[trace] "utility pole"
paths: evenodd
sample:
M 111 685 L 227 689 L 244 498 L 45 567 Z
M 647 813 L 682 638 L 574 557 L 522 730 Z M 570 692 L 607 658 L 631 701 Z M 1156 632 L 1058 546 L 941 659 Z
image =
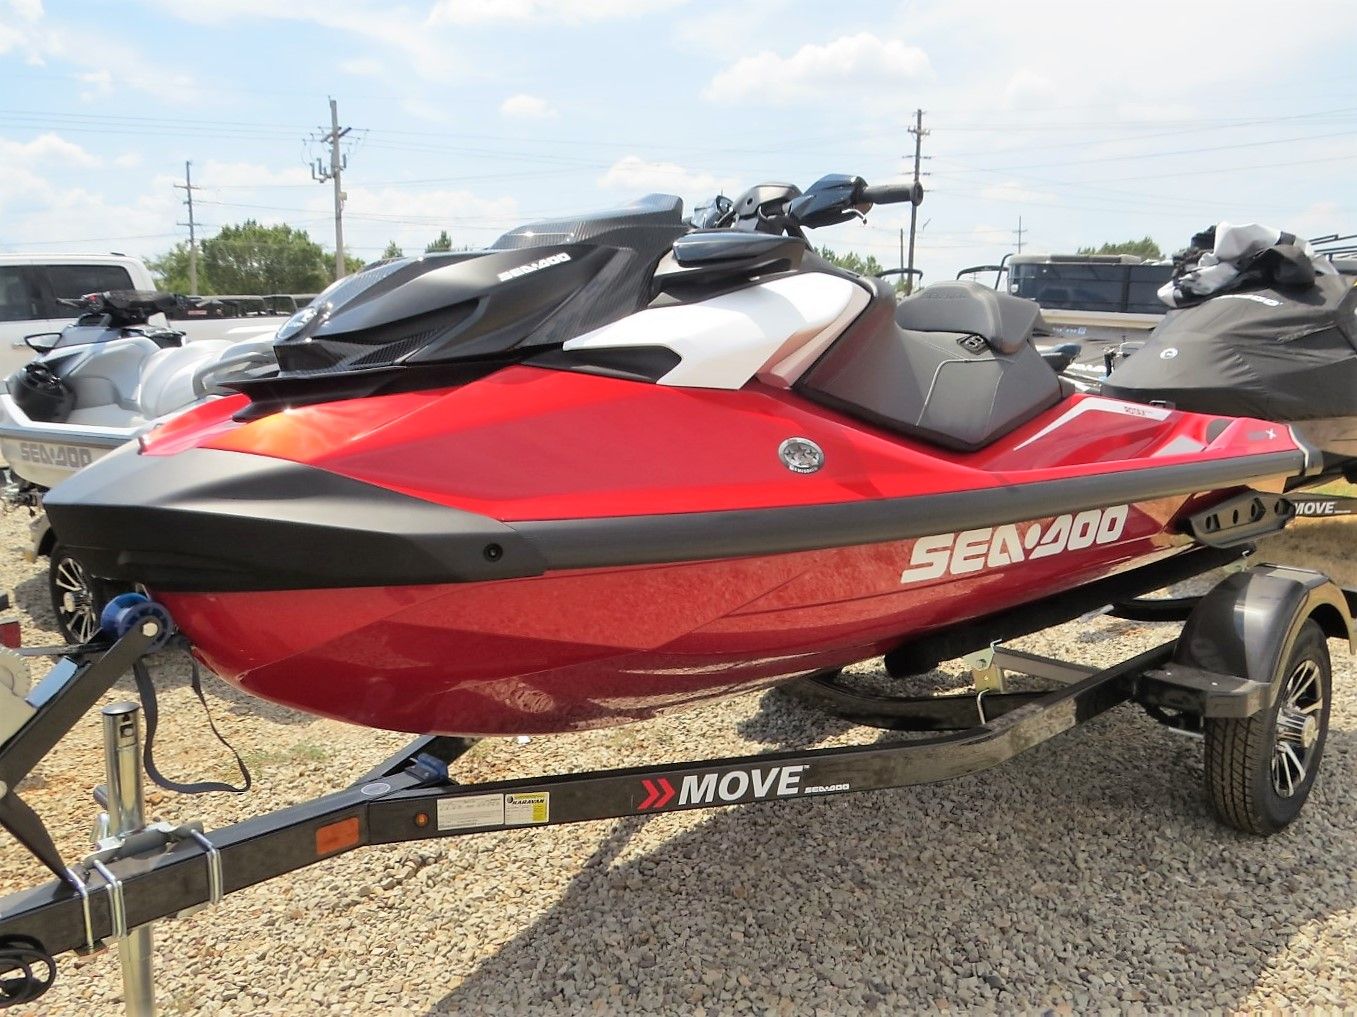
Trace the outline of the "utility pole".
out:
M 1023 246 L 1023 236 L 1026 231 L 1024 230 L 1022 217 L 1020 214 L 1019 218 L 1018 227 L 1014 232 L 1016 236 L 1016 253 L 1021 254 Z
M 330 163 L 328 168 L 324 166 L 322 159 L 316 158 L 311 167 L 313 179 L 322 183 L 333 181 L 335 234 L 335 280 L 342 278 L 346 273 L 342 220 L 343 204 L 346 196 L 341 187 L 341 173 L 347 166 L 347 156 L 341 152 L 341 139 L 351 131 L 349 127 L 340 128 L 337 113 L 337 100 L 329 98 L 331 126 L 328 132 L 314 139 L 330 144 Z
M 185 185 L 173 185 L 177 189 L 182 189 L 187 192 L 183 203 L 187 205 L 188 217 L 188 223 L 177 223 L 188 226 L 189 231 L 190 246 L 189 253 L 189 288 L 192 294 L 196 295 L 198 291 L 196 231 L 196 224 L 193 207 L 193 191 L 197 189 L 191 182 L 191 161 L 185 161 Z
M 915 136 L 914 155 L 914 169 L 913 180 L 916 187 L 920 184 L 921 150 L 923 137 L 930 133 L 922 128 L 923 110 L 917 108 L 915 125 L 908 130 Z M 918 205 L 911 202 L 908 253 L 908 271 L 906 279 L 912 293 L 912 283 L 914 279 L 915 247 L 917 213 Z

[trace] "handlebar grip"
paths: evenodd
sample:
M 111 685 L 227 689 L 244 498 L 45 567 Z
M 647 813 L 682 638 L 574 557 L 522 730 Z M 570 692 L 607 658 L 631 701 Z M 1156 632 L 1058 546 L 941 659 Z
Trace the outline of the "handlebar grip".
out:
M 923 201 L 923 189 L 920 183 L 910 181 L 902 183 L 874 185 L 865 186 L 860 193 L 861 200 L 873 204 L 882 204 L 907 202 L 917 205 Z

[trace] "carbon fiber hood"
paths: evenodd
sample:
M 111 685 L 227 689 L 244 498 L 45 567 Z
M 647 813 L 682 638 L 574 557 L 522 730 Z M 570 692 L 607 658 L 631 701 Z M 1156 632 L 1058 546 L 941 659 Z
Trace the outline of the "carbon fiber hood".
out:
M 486 251 L 431 254 L 377 263 L 332 285 L 280 328 L 275 345 L 282 379 L 502 356 L 514 350 L 547 348 L 633 311 L 649 297 L 649 280 L 656 263 L 676 238 L 686 232 L 680 199 L 653 195 L 628 208 L 573 219 L 536 223 L 510 231 Z

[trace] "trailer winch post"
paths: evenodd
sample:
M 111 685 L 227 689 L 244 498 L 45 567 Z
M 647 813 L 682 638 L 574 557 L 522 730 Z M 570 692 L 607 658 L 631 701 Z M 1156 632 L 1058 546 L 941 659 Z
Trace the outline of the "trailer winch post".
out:
M 140 831 L 145 825 L 143 787 L 141 766 L 142 742 L 139 704 L 123 701 L 104 707 L 102 713 L 107 788 L 106 803 L 110 833 L 121 840 Z M 154 1017 L 153 948 L 152 926 L 148 923 L 132 930 L 114 929 L 122 934 L 118 944 L 126 1013 L 131 1017 Z M 122 886 L 120 879 L 107 883 L 114 915 L 122 914 L 125 925 L 126 910 L 121 904 Z

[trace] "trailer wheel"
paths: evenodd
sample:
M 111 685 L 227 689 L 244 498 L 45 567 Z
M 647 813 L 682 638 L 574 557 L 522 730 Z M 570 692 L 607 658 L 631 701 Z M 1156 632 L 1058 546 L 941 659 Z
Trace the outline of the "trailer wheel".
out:
M 51 601 L 58 628 L 69 644 L 84 644 L 98 633 L 100 616 L 103 607 L 115 592 L 110 585 L 92 576 L 81 561 L 58 542 L 52 547 L 49 559 L 48 582 Z
M 1305 622 L 1272 685 L 1278 690 L 1272 706 L 1247 719 L 1208 718 L 1205 722 L 1205 784 L 1216 813 L 1222 822 L 1244 832 L 1263 835 L 1278 832 L 1296 818 L 1307 798 L 1317 774 L 1327 732 L 1331 699 L 1331 666 L 1325 635 L 1313 618 Z

